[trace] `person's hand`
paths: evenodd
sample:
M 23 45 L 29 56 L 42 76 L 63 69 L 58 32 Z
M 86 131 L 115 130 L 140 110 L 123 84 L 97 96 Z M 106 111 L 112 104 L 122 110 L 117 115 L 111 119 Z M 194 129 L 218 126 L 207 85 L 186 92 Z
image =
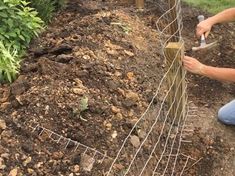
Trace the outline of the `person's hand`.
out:
M 201 63 L 196 59 L 188 56 L 184 56 L 183 61 L 183 65 L 187 71 L 197 74 L 201 74 L 202 76 L 203 72 L 203 68 L 205 67 L 205 65 Z
M 212 28 L 213 24 L 210 20 L 211 19 L 207 19 L 203 21 L 198 24 L 196 30 L 196 34 L 198 38 L 201 37 L 202 34 L 205 34 L 206 39 L 207 38 Z

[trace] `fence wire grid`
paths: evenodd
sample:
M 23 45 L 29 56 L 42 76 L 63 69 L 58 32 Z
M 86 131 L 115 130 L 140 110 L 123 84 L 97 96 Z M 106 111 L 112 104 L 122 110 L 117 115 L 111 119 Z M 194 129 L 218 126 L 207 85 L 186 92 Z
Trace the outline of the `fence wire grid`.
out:
M 91 160 L 91 166 L 96 162 L 101 163 L 107 159 L 112 162 L 110 167 L 105 174 L 107 176 L 182 176 L 190 168 L 199 162 L 200 160 L 191 157 L 180 150 L 183 143 L 191 143 L 187 139 L 187 135 L 193 132 L 191 126 L 187 124 L 188 117 L 194 116 L 197 110 L 189 106 L 187 91 L 187 86 L 185 82 L 186 73 L 182 68 L 182 64 L 178 57 L 179 57 L 184 49 L 184 41 L 181 35 L 181 32 L 183 28 L 181 8 L 181 0 L 169 0 L 166 2 L 159 0 L 162 5 L 158 5 L 165 13 L 160 17 L 156 23 L 159 35 L 162 53 L 162 58 L 167 64 L 166 70 L 152 99 L 146 110 L 138 120 L 124 140 L 122 145 L 115 158 L 111 158 L 106 154 L 86 145 L 63 136 L 42 126 L 38 123 L 32 122 L 25 123 L 26 126 L 30 128 L 32 133 L 35 133 L 39 136 L 45 136 L 55 143 L 62 144 L 65 149 L 69 149 L 75 152 L 80 151 L 84 155 L 89 155 Z M 178 49 L 170 63 L 167 59 L 167 55 L 164 50 L 171 41 L 176 41 L 180 44 Z M 139 144 L 133 146 L 133 140 L 136 136 L 139 140 Z M 171 104 L 169 104 L 169 99 L 171 100 Z
M 190 142 L 185 139 L 185 134 L 192 130 L 186 126 L 187 117 L 193 115 L 188 106 L 185 78 L 186 71 L 182 69 L 182 64 L 178 57 L 179 57 L 184 49 L 184 41 L 181 34 L 183 27 L 182 19 L 181 0 L 170 0 L 163 5 L 169 7 L 163 15 L 158 20 L 156 24 L 160 36 L 162 53 L 162 59 L 166 60 L 167 69 L 161 80 L 157 90 L 148 107 L 146 110 L 136 123 L 124 141 L 106 176 L 169 176 L 183 175 L 188 168 L 199 161 L 182 153 L 181 152 L 181 145 L 185 142 Z M 180 45 L 171 62 L 167 62 L 167 56 L 164 50 L 167 47 L 168 43 L 177 41 Z M 134 136 L 138 136 L 140 140 L 138 146 L 134 146 L 132 142 Z M 168 99 L 171 99 L 171 104 L 169 105 Z M 153 102 L 157 99 L 157 103 Z M 176 73 L 173 75 L 169 73 Z M 172 110 L 174 113 L 172 116 Z M 171 77 L 169 81 L 169 76 Z

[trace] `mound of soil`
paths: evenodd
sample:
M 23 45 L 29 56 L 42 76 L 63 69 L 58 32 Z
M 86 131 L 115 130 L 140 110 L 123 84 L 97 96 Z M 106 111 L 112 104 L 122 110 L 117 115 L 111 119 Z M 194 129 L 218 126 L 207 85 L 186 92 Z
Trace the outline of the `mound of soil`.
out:
M 111 2 L 70 0 L 66 9 L 56 15 L 53 21 L 41 36 L 32 43 L 22 65 L 20 76 L 12 85 L 0 85 L 0 140 L 0 175 L 48 175 L 103 175 L 110 165 L 111 160 L 115 157 L 123 141 L 130 131 L 134 124 L 145 110 L 151 100 L 164 72 L 164 62 L 160 56 L 161 52 L 158 35 L 155 25 L 156 20 L 162 12 L 155 2 L 148 2 L 146 9 L 142 12 L 137 11 L 132 7 L 124 7 L 122 3 Z M 232 148 L 218 135 L 202 132 L 198 126 L 194 124 L 191 144 L 184 144 L 182 152 L 201 160 L 187 170 L 186 175 L 213 175 L 214 163 L 219 163 L 224 154 Z M 190 79 L 189 89 L 190 97 L 196 106 L 206 108 L 222 103 L 221 96 L 234 93 L 232 86 L 225 85 L 218 82 L 192 75 Z M 232 31 L 233 26 L 225 25 L 215 28 L 214 39 L 223 34 L 220 47 L 211 50 L 213 54 L 197 53 L 196 57 L 200 56 L 204 62 L 228 66 L 235 66 L 232 56 L 235 52 L 232 52 L 234 34 L 229 35 L 227 31 Z M 197 22 L 196 17 L 200 12 L 184 6 L 185 27 L 184 36 L 189 48 L 195 43 L 190 43 L 193 37 L 191 30 Z M 92 153 L 97 160 L 102 161 L 93 163 Z M 93 149 L 97 150 L 94 155 Z

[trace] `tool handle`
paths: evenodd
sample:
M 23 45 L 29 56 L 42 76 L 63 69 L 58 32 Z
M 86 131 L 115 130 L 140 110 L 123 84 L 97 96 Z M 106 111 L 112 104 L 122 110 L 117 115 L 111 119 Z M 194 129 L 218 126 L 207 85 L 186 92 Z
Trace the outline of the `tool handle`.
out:
M 201 37 L 201 42 L 200 42 L 202 47 L 206 45 L 205 34 L 202 34 Z M 199 15 L 198 17 L 199 23 L 205 20 L 205 17 L 203 15 Z

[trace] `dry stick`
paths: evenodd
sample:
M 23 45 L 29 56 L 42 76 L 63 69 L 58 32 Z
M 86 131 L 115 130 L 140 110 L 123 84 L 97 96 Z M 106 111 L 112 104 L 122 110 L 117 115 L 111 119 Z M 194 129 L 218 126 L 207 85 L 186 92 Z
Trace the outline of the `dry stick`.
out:
M 204 158 L 202 157 L 195 162 L 189 167 L 186 169 L 184 170 L 187 171 L 188 170 L 198 163 Z
M 141 148 L 147 139 L 149 135 L 152 131 L 157 122 L 161 111 L 163 107 L 163 105 L 167 97 L 167 96 L 171 90 L 174 84 L 175 83 L 173 83 L 169 90 L 168 90 L 166 94 L 167 94 L 164 98 L 162 104 L 161 102 L 161 107 L 155 120 L 155 121 L 151 127 L 147 135 L 143 141 L 142 142 L 133 158 L 127 170 L 124 175 L 125 176 L 129 171 L 133 162 L 134 162 L 136 156 L 139 152 Z M 175 74 L 174 80 L 175 82 L 176 76 Z M 180 66 L 178 69 L 179 72 L 180 68 L 179 70 Z

